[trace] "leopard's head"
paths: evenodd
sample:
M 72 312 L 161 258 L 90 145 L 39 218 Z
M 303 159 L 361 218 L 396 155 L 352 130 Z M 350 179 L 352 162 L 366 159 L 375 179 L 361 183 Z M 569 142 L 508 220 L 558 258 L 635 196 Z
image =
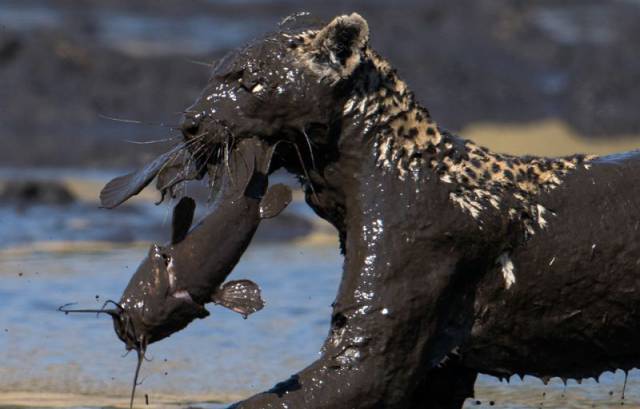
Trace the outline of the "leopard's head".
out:
M 215 64 L 211 77 L 200 96 L 184 115 L 182 125 L 183 134 L 187 143 L 192 142 L 194 147 L 220 145 L 229 146 L 243 138 L 258 138 L 271 144 L 281 145 L 286 154 L 275 155 L 274 166 L 284 166 L 301 175 L 301 161 L 311 162 L 312 150 L 331 151 L 319 148 L 335 145 L 343 127 L 344 107 L 354 91 L 354 79 L 367 59 L 369 32 L 367 22 L 356 13 L 337 17 L 327 24 L 318 24 L 305 15 L 294 15 L 284 20 L 278 32 L 268 35 L 245 46 L 230 52 Z

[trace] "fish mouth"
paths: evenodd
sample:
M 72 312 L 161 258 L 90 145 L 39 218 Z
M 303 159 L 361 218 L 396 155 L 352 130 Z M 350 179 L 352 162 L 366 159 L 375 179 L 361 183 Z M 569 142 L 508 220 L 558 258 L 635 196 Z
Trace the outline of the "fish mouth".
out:
M 126 350 L 138 349 L 142 346 L 136 335 L 136 326 L 132 317 L 131 312 L 124 308 L 123 305 L 112 300 L 107 300 L 100 309 L 75 309 L 69 308 L 76 303 L 65 304 L 59 307 L 58 311 L 65 313 L 66 315 L 80 313 L 80 314 L 89 313 L 98 315 L 105 314 L 111 316 L 115 331 L 118 337 L 126 346 Z M 111 304 L 114 308 L 105 308 Z
M 143 336 L 137 336 L 136 324 L 135 326 L 134 320 L 129 311 L 123 310 L 121 314 L 117 316 L 112 316 L 114 329 L 119 339 L 125 344 L 125 348 L 127 351 L 134 350 L 139 350 L 146 347 Z
M 134 350 L 138 351 L 145 349 L 150 344 L 165 338 L 183 329 L 194 319 L 207 317 L 209 312 L 204 305 L 193 300 L 187 290 L 182 290 L 168 296 L 161 306 L 162 313 L 158 315 L 158 310 L 152 311 L 157 315 L 151 323 L 141 311 L 121 307 L 117 314 L 112 314 L 114 329 L 118 338 L 124 343 L 127 351 Z

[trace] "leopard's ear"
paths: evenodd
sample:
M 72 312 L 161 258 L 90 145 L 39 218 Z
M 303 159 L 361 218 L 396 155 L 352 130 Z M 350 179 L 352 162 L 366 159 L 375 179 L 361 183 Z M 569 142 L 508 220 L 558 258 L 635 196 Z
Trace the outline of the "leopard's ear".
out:
M 349 15 L 345 15 L 337 17 L 318 32 L 311 44 L 315 62 L 318 66 L 324 66 L 324 70 L 329 70 L 334 72 L 330 76 L 336 79 L 345 78 L 352 74 L 362 60 L 362 51 L 366 48 L 369 38 L 369 30 L 367 22 L 363 17 L 356 13 Z

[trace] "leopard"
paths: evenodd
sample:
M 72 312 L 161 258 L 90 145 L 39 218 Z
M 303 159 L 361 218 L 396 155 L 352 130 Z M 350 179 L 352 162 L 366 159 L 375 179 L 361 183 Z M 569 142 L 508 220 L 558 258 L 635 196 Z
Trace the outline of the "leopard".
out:
M 224 155 L 240 140 L 256 139 L 275 148 L 269 172 L 284 169 L 298 178 L 308 206 L 335 228 L 344 259 L 342 277 L 332 309 L 330 325 L 318 359 L 273 388 L 234 404 L 231 408 L 460 408 L 473 393 L 478 373 L 507 378 L 515 374 L 542 378 L 597 378 L 603 371 L 632 369 L 640 363 L 640 197 L 640 151 L 599 156 L 579 154 L 562 157 L 520 156 L 495 152 L 444 129 L 423 106 L 390 62 L 371 48 L 369 23 L 358 13 L 343 14 L 325 23 L 304 12 L 283 19 L 275 31 L 232 51 L 216 63 L 206 86 L 182 118 L 182 136 L 202 169 L 212 169 L 213 157 Z

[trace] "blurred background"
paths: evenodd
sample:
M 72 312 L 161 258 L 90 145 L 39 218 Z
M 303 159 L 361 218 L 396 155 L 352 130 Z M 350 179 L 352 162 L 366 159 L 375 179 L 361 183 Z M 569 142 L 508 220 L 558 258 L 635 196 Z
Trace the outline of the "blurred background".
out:
M 109 298 L 117 299 L 150 244 L 167 240 L 170 202 L 155 207 L 156 193 L 148 190 L 119 210 L 109 211 L 97 208 L 98 189 L 111 178 L 131 170 L 165 150 L 181 136 L 172 129 L 206 83 L 212 63 L 230 49 L 277 28 L 277 23 L 292 12 L 307 11 L 328 19 L 340 13 L 357 11 L 370 22 L 372 45 L 394 65 L 435 119 L 444 127 L 501 152 L 558 155 L 579 152 L 602 154 L 640 147 L 640 0 L 486 0 L 482 1 L 412 0 L 311 1 L 269 0 L 0 0 L 0 329 L 0 407 L 71 408 L 126 407 L 135 357 L 119 358 L 124 351 L 107 318 L 63 316 L 55 308 L 69 301 L 96 308 Z M 262 285 L 268 308 L 247 320 L 213 307 L 211 317 L 151 348 L 153 360 L 144 364 L 138 403 L 148 396 L 150 406 L 213 408 L 271 386 L 314 359 L 328 329 L 329 309 L 339 282 L 342 262 L 332 229 L 312 215 L 299 194 L 285 214 L 261 226 L 255 241 L 232 276 L 252 279 Z M 479 380 L 477 398 L 467 402 L 468 407 L 526 408 L 549 407 L 640 407 L 640 374 L 631 371 L 623 400 L 624 373 L 619 372 L 580 384 L 553 379 L 547 387 L 535 378 L 512 379 L 510 385 L 483 375 Z M 200 195 L 203 186 L 191 185 L 191 194 Z M 294 186 L 294 180 L 283 174 L 276 177 Z

